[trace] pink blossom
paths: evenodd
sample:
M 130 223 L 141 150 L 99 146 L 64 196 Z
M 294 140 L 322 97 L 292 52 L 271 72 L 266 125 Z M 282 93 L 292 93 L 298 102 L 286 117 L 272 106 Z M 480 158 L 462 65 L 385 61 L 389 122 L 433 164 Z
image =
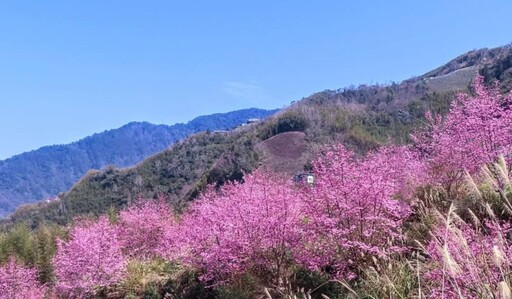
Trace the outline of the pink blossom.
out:
M 305 220 L 302 226 L 305 246 L 300 250 L 299 259 L 308 267 L 314 270 L 328 269 L 336 276 L 347 279 L 355 278 L 358 267 L 363 267 L 372 257 L 385 258 L 404 249 L 399 244 L 403 237 L 401 230 L 402 223 L 411 213 L 410 207 L 401 198 L 409 196 L 424 176 L 424 167 L 413 152 L 408 147 L 387 147 L 371 154 L 362 160 L 340 145 L 325 153 L 313 162 L 315 174 L 315 187 L 305 189 L 306 199 L 304 207 Z
M 121 250 L 121 246 L 117 236 L 115 227 L 111 225 L 105 217 L 101 217 L 97 222 L 92 222 L 86 221 L 73 228 L 70 233 L 70 241 L 57 240 L 58 249 L 54 261 L 55 272 L 57 280 L 56 288 L 58 293 L 70 297 L 80 297 L 93 294 L 99 289 L 114 285 L 122 279 L 124 274 L 126 262 Z
M 484 164 L 492 162 L 500 155 L 507 155 L 511 153 L 512 147 L 512 110 L 510 97 L 501 96 L 497 86 L 490 88 L 484 86 L 482 77 L 477 77 L 473 85 L 476 95 L 459 94 L 452 103 L 449 113 L 444 119 L 427 114 L 429 125 L 425 130 L 418 133 L 413 136 L 417 146 L 427 160 L 429 165 L 432 181 L 443 185 L 449 190 L 462 182 L 465 171 L 471 174 L 477 173 Z
M 202 270 L 204 274 L 201 279 L 215 283 L 220 283 L 245 271 L 262 271 L 270 274 L 270 278 L 278 280 L 283 274 L 290 258 L 289 254 L 291 250 L 299 246 L 300 235 L 299 233 L 300 195 L 291 187 L 289 182 L 267 174 L 256 174 L 244 176 L 244 183 L 230 183 L 224 186 L 219 192 L 211 191 L 203 195 L 197 202 L 193 203 L 189 210 L 183 217 L 181 225 L 176 231 L 175 239 L 177 243 L 174 248 L 180 248 L 182 261 L 187 264 Z
M 157 255 L 157 249 L 164 240 L 164 235 L 167 230 L 175 225 L 174 214 L 170 206 L 162 199 L 157 201 L 151 200 L 142 200 L 126 209 L 120 212 L 119 219 L 117 226 L 117 232 L 119 241 L 125 254 L 130 257 L 135 257 L 141 259 L 147 259 Z
M 487 222 L 487 226 L 478 230 L 467 224 L 463 223 L 452 224 L 448 227 L 443 224 L 433 231 L 433 238 L 426 248 L 431 258 L 427 266 L 428 270 L 424 276 L 425 280 L 430 287 L 429 298 L 498 298 L 498 286 L 501 281 L 509 281 L 508 276 L 512 268 L 512 245 L 506 236 L 510 231 L 510 223 Z
M 16 263 L 15 259 L 11 259 L 8 263 L 0 267 L 0 299 L 43 299 L 47 290 L 46 286 L 40 284 L 37 280 L 37 274 L 36 269 L 26 268 Z

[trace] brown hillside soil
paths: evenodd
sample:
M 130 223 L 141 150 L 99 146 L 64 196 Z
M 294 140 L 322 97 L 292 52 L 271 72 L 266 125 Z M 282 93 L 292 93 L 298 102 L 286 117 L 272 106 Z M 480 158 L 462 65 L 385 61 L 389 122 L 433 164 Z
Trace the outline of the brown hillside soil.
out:
M 281 133 L 259 143 L 256 147 L 263 152 L 263 165 L 259 168 L 270 171 L 289 175 L 293 175 L 299 172 L 302 172 L 309 156 L 306 145 L 305 137 L 305 133 L 301 132 L 284 132 L 286 133 Z

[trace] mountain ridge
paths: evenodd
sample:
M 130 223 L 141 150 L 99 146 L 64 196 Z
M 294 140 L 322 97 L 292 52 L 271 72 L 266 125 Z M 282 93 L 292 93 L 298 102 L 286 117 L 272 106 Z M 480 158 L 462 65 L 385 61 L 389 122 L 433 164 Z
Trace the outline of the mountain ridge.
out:
M 57 195 L 62 192 L 67 190 L 82 176 L 90 169 L 100 169 L 108 165 L 114 165 L 118 167 L 125 167 L 133 165 L 194 133 L 209 129 L 214 130 L 222 130 L 229 129 L 244 122 L 250 118 L 263 118 L 277 111 L 250 108 L 224 113 L 218 113 L 206 116 L 199 116 L 186 123 L 178 123 L 174 125 L 152 124 L 148 122 L 131 122 L 115 129 L 106 130 L 67 144 L 45 146 L 38 149 L 13 156 L 0 162 L 0 217 L 11 211 L 20 204 L 33 202 Z

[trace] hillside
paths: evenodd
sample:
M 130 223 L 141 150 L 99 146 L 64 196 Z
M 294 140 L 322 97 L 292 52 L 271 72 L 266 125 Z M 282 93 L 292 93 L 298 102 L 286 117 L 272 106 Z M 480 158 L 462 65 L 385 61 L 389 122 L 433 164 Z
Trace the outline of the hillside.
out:
M 512 54 L 510 46 L 494 49 L 486 49 L 470 52 L 427 74 L 397 83 L 373 86 L 362 85 L 356 88 L 348 88 L 319 92 L 298 101 L 260 123 L 247 126 L 224 133 L 203 133 L 195 135 L 172 147 L 145 160 L 133 167 L 125 169 L 110 168 L 103 171 L 91 171 L 70 190 L 62 195 L 60 201 L 25 206 L 17 210 L 4 224 L 24 222 L 34 227 L 42 222 L 66 224 L 74 217 L 81 215 L 99 215 L 112 208 L 119 209 L 140 197 L 146 198 L 165 195 L 179 210 L 209 184 L 222 185 L 226 180 L 241 179 L 243 173 L 262 166 L 288 174 L 301 168 L 309 168 L 310 158 L 326 144 L 340 142 L 360 154 L 389 143 L 407 143 L 412 129 L 424 124 L 424 115 L 427 110 L 440 114 L 446 113 L 456 92 L 466 91 L 475 74 L 481 73 L 487 82 L 497 79 L 510 88 L 510 58 Z M 292 134 L 285 132 L 302 132 Z
M 275 112 L 253 108 L 226 113 L 222 113 L 198 117 L 185 124 L 176 124 L 172 126 L 151 124 L 146 122 L 132 122 L 120 128 L 103 132 L 66 145 L 47 146 L 31 152 L 21 154 L 0 162 L 0 218 L 13 210 L 21 204 L 29 203 L 55 196 L 72 187 L 74 183 L 90 169 L 100 169 L 108 165 L 112 165 L 116 167 L 125 167 L 133 165 L 154 154 L 167 148 L 175 142 L 195 133 L 208 130 L 228 130 L 252 118 L 263 118 Z

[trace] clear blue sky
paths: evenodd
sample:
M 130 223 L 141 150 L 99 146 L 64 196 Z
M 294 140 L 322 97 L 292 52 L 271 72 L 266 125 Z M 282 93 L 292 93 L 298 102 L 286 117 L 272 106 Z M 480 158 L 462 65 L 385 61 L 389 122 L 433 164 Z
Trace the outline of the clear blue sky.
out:
M 426 72 L 469 50 L 506 44 L 512 41 L 510 17 L 512 1 L 431 0 L 427 1 L 320 1 L 126 1 L 16 1 L 0 1 L 0 159 L 45 145 L 67 143 L 97 132 L 118 127 L 130 121 L 145 121 L 169 124 L 191 120 L 194 116 L 251 107 L 278 108 L 317 91 L 340 88 L 353 84 L 398 81 Z

